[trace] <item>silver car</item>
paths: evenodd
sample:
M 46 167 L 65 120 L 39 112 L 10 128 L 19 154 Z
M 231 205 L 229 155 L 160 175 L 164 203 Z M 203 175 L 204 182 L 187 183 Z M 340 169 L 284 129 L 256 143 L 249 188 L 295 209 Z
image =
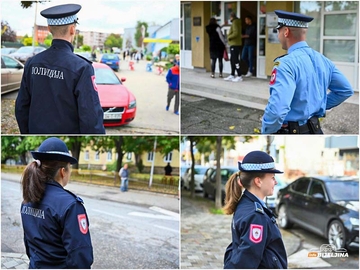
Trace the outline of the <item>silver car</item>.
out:
M 28 59 L 41 52 L 45 50 L 46 50 L 46 48 L 38 46 L 32 47 L 34 46 L 25 46 L 21 47 L 15 52 L 9 55 L 12 57 L 23 63 L 25 63 Z
M 7 93 L 13 91 L 18 90 L 20 87 L 21 82 L 24 69 L 24 65 L 22 63 L 11 57 L 6 55 L 2 55 L 1 58 L 1 94 Z

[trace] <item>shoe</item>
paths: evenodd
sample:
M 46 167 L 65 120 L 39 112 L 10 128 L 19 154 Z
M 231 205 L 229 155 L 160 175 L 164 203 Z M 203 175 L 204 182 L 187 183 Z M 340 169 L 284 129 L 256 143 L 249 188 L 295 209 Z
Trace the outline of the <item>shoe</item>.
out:
M 211 74 L 211 78 L 215 78 L 215 75 L 213 74 Z
M 224 80 L 228 81 L 233 79 L 236 78 L 232 75 L 227 76 L 229 77 L 224 78 Z
M 166 106 L 166 111 L 170 110 L 169 109 L 169 106 Z
M 219 74 L 219 77 L 222 78 L 224 76 L 221 74 Z
M 236 77 L 231 80 L 232 82 L 236 82 L 243 81 L 243 80 L 241 76 L 238 76 Z
M 179 115 L 179 112 L 177 111 L 175 112 L 174 113 L 174 114 Z
M 246 77 L 251 77 L 252 75 L 252 74 L 249 70 L 245 76 Z

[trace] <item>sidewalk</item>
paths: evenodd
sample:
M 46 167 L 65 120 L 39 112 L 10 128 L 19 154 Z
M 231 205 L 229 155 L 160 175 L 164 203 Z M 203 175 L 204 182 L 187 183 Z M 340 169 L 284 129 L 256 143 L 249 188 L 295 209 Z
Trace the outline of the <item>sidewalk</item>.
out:
M 181 269 L 223 269 L 223 258 L 226 247 L 231 243 L 231 227 L 232 215 L 215 215 L 210 213 L 208 207 L 208 203 L 204 203 L 189 198 L 190 195 L 182 196 L 181 211 Z M 281 230 L 282 237 L 287 253 L 288 257 L 297 252 L 300 247 L 301 243 L 300 239 L 296 236 L 289 232 Z
M 155 206 L 174 212 L 179 213 L 180 207 L 180 202 L 176 196 L 172 195 L 147 192 L 148 191 L 130 190 L 127 192 L 121 192 L 119 188 L 93 185 L 74 182 L 70 182 L 65 188 L 70 191 L 83 198 L 86 204 L 86 198 L 93 198 L 101 200 L 106 200 L 120 203 L 141 205 L 144 206 Z M 29 261 L 27 255 L 25 254 L 6 252 L 1 252 L 1 269 L 27 269 Z M 20 184 L 20 174 L 5 173 L 1 173 L 1 179 L 17 182 Z
M 243 77 L 243 82 L 231 82 L 225 81 L 216 74 L 215 79 L 211 78 L 209 73 L 204 70 L 194 69 L 189 69 L 181 68 L 181 92 L 185 94 L 202 97 L 225 102 L 263 111 L 267 104 L 269 96 L 269 80 L 252 77 L 248 78 Z M 343 103 L 337 107 L 327 112 L 326 117 L 322 119 L 322 124 L 325 133 L 332 134 L 359 134 L 359 93 L 355 92 L 353 96 L 349 98 Z

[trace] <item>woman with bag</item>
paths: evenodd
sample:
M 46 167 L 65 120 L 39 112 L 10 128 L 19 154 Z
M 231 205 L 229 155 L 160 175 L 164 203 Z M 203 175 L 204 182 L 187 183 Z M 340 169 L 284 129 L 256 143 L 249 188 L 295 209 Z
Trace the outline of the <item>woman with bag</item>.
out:
M 225 52 L 227 56 L 226 47 L 226 43 L 225 39 L 217 22 L 215 18 L 211 18 L 209 23 L 210 24 L 206 26 L 206 30 L 209 36 L 211 65 L 211 77 L 215 79 L 215 67 L 217 59 L 219 59 L 219 77 L 222 77 L 223 66 L 223 62 L 222 62 Z

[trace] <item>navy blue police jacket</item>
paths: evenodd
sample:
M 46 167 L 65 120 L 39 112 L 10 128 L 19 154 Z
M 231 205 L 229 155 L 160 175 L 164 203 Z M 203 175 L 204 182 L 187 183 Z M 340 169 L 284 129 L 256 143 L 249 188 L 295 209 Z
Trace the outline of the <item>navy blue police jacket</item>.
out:
M 103 111 L 101 107 L 95 81 L 94 71 L 91 62 L 73 53 L 73 46 L 67 41 L 58 39 L 54 39 L 50 48 L 38 54 L 31 58 L 26 62 L 20 88 L 15 106 L 15 114 L 21 134 L 105 134 L 105 130 L 103 126 Z
M 89 223 L 82 199 L 66 190 L 58 182 L 52 181 L 47 183 L 44 195 L 42 199 L 39 203 L 26 203 L 21 205 L 21 215 L 24 232 L 24 241 L 27 254 L 30 260 L 29 269 L 41 268 L 45 268 L 49 269 L 54 268 L 66 268 L 79 269 L 77 268 L 89 269 L 93 262 L 93 251 L 89 229 Z
M 248 191 L 245 190 L 238 204 L 233 216 L 232 227 L 232 243 L 227 247 L 224 258 L 224 269 L 258 269 L 262 268 L 273 269 L 287 269 L 287 254 L 282 239 L 274 214 L 268 209 L 262 206 L 258 198 Z

